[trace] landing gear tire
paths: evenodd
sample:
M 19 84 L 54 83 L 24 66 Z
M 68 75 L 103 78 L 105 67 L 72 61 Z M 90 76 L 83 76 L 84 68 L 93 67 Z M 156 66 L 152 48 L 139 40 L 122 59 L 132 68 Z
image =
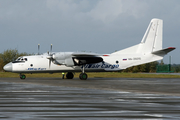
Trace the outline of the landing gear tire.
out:
M 24 75 L 20 75 L 20 79 L 26 79 L 26 76 Z
M 79 76 L 80 79 L 82 80 L 86 80 L 88 77 L 89 76 L 85 73 L 81 73 Z
M 69 79 L 73 79 L 74 75 L 72 72 L 68 72 L 66 75 L 66 78 Z

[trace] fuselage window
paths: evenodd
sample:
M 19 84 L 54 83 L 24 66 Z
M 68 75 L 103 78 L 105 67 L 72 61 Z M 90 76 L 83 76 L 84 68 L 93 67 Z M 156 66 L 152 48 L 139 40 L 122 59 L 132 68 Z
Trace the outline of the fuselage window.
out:
M 120 61 L 116 61 L 117 65 L 119 62 Z
M 27 58 L 24 58 L 25 61 L 27 61 Z

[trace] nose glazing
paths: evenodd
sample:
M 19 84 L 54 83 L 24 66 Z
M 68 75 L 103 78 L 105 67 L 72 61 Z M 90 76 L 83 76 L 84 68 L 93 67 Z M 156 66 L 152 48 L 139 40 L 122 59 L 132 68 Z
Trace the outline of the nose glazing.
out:
M 7 64 L 2 68 L 6 71 L 11 72 L 12 72 L 12 63 L 11 62 Z

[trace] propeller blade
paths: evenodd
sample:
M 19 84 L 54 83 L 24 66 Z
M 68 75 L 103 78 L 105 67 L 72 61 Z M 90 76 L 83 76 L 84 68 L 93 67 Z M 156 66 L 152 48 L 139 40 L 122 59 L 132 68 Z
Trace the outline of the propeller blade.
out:
M 48 53 L 47 59 L 49 59 L 49 67 L 50 69 L 51 63 L 53 60 L 52 48 L 52 44 L 51 43 L 50 52 L 48 50 L 47 54 Z
M 51 45 L 50 51 L 52 54 L 52 43 Z
M 49 59 L 49 67 L 50 69 L 52 59 L 53 59 L 51 55 L 49 55 L 45 58 Z M 49 53 L 48 52 L 48 54 L 49 54 Z
M 49 69 L 51 65 L 51 59 L 49 59 Z
M 40 44 L 38 44 L 38 55 L 40 55 L 39 50 L 40 52 Z

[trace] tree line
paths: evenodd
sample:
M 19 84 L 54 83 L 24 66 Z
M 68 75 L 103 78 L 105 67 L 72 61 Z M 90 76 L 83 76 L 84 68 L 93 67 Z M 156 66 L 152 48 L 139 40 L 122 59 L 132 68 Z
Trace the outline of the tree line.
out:
M 6 50 L 2 53 L 0 53 L 0 71 L 3 71 L 4 64 L 5 65 L 10 62 L 15 61 L 17 58 L 21 56 L 26 56 L 31 55 L 33 54 L 29 54 L 25 52 L 23 53 L 19 53 L 17 49 L 9 49 L 7 50 Z M 126 69 L 120 72 L 129 72 L 133 73 L 142 72 L 148 72 L 146 73 L 152 72 L 150 73 L 155 72 L 156 72 L 156 69 L 157 65 L 161 65 L 164 64 L 162 60 L 160 63 L 156 61 L 157 62 L 153 62 L 149 63 L 136 66 L 131 67 Z M 180 65 L 174 64 L 172 65 L 171 66 L 171 70 L 175 72 L 180 72 Z
M 156 61 L 154 62 L 148 63 L 136 66 L 131 67 L 124 70 L 121 72 L 132 72 L 130 73 L 144 72 L 151 73 L 156 72 L 156 66 L 160 63 Z

